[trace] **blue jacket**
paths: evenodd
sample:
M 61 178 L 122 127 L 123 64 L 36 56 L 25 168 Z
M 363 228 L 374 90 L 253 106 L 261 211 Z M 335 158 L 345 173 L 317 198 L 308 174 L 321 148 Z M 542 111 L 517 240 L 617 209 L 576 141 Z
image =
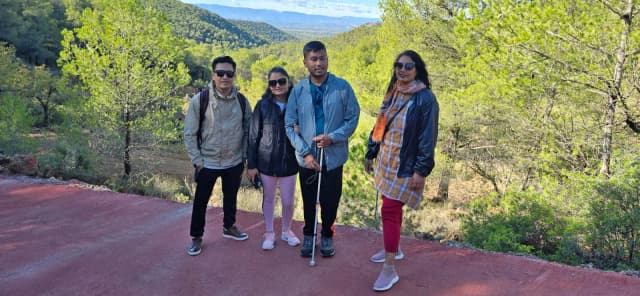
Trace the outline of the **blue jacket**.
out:
M 403 178 L 412 176 L 414 172 L 426 177 L 430 174 L 435 165 L 434 159 L 435 147 L 437 141 L 438 129 L 439 106 L 435 96 L 429 89 L 425 89 L 413 94 L 407 106 L 406 125 L 404 131 L 402 144 L 400 154 L 400 167 L 396 175 Z M 376 158 L 380 144 L 373 142 L 370 135 L 368 142 L 367 152 L 365 157 L 368 159 Z
M 323 107 L 325 119 L 324 133 L 332 139 L 333 144 L 324 149 L 324 164 L 329 171 L 343 165 L 348 157 L 348 139 L 354 132 L 359 121 L 360 108 L 352 88 L 345 80 L 329 74 L 325 93 L 323 99 Z M 296 151 L 296 158 L 300 166 L 305 167 L 304 156 L 313 153 L 317 161 L 319 161 L 312 138 L 316 136 L 315 115 L 310 88 L 310 80 L 306 78 L 296 84 L 289 96 L 285 116 L 285 125 L 287 136 Z M 294 125 L 299 126 L 299 133 L 294 132 Z

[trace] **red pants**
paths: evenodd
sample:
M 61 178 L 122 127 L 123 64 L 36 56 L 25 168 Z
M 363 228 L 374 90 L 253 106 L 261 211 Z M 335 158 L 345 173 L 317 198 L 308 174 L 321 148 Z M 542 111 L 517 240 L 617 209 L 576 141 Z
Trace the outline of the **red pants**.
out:
M 381 213 L 383 229 L 384 248 L 386 252 L 393 253 L 398 252 L 400 238 L 400 234 L 402 222 L 402 208 L 404 204 L 400 201 L 394 200 L 382 195 L 383 202 L 382 203 Z

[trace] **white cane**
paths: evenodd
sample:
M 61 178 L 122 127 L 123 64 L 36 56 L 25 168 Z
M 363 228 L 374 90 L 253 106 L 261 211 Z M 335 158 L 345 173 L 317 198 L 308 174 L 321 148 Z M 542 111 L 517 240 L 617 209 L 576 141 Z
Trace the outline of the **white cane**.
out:
M 321 186 L 321 180 L 323 164 L 323 148 L 320 148 L 320 161 L 319 159 L 320 170 L 318 173 L 318 183 L 315 208 L 314 228 L 314 232 L 312 250 L 312 256 L 310 262 L 310 266 L 315 266 L 315 253 L 317 237 L 318 210 Z

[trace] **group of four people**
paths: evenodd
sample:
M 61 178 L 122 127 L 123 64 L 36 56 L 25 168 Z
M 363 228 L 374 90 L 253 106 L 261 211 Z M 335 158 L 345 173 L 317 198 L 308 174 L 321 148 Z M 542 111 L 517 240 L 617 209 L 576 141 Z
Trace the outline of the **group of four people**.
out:
M 331 257 L 336 253 L 333 242 L 334 226 L 342 191 L 343 166 L 348 158 L 348 140 L 357 127 L 360 110 L 355 94 L 348 82 L 328 72 L 328 58 L 325 45 L 318 41 L 311 41 L 303 47 L 303 62 L 310 75 L 293 86 L 287 71 L 279 66 L 269 70 L 267 89 L 252 113 L 247 100 L 234 84 L 236 64 L 231 57 L 225 56 L 214 59 L 212 63 L 212 81 L 207 88 L 191 98 L 185 121 L 184 137 L 186 147 L 194 167 L 197 184 L 190 228 L 191 243 L 187 254 L 194 256 L 202 251 L 206 209 L 216 180 L 222 177 L 223 207 L 223 236 L 237 240 L 247 240 L 249 236 L 235 225 L 237 195 L 246 159 L 248 179 L 252 181 L 261 178 L 263 186 L 263 212 L 266 231 L 262 245 L 265 250 L 273 249 L 277 239 L 274 229 L 274 212 L 276 191 L 279 187 L 282 209 L 281 239 L 291 246 L 299 245 L 300 241 L 291 228 L 294 206 L 295 174 L 299 176 L 303 203 L 304 217 L 303 238 L 299 253 L 304 257 L 311 257 L 314 244 L 316 217 L 316 199 L 319 195 L 321 225 L 320 254 L 325 257 Z M 399 245 L 403 206 L 418 207 L 422 198 L 426 177 L 434 167 L 434 151 L 437 138 L 438 104 L 431 90 L 425 63 L 416 52 L 408 50 L 399 54 L 393 65 L 393 72 L 375 125 L 369 137 L 365 166 L 366 172 L 372 172 L 375 158 L 375 187 L 382 197 L 382 216 L 384 249 L 371 257 L 372 262 L 385 262 L 373 288 L 377 291 L 389 290 L 399 279 L 394 267 L 394 261 L 403 258 Z

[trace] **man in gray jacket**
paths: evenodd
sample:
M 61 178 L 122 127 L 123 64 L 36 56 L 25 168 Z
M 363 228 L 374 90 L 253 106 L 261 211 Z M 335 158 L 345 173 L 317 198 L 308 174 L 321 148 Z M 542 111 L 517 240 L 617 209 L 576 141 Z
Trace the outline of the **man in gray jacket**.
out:
M 316 205 L 316 196 L 318 187 L 317 172 L 322 170 L 320 189 L 320 200 L 322 228 L 321 235 L 321 255 L 328 258 L 335 254 L 333 243 L 333 228 L 342 191 L 342 180 L 343 166 L 348 157 L 348 140 L 357 127 L 360 110 L 359 105 L 349 82 L 328 73 L 328 59 L 325 45 L 318 41 L 311 41 L 303 47 L 304 64 L 310 74 L 308 78 L 300 81 L 294 88 L 290 94 L 285 113 L 285 126 L 287 135 L 296 151 L 296 157 L 300 167 L 299 174 L 303 204 L 305 225 L 303 229 L 304 239 L 301 249 L 301 256 L 309 258 L 312 254 Z M 324 150 L 323 168 L 319 166 L 320 149 Z
M 190 230 L 192 241 L 187 254 L 194 256 L 200 254 L 203 243 L 202 237 L 204 233 L 206 209 L 216 180 L 221 177 L 222 181 L 223 203 L 223 236 L 236 240 L 248 240 L 248 235 L 237 228 L 235 223 L 237 195 L 245 162 L 247 158 L 247 143 L 251 113 L 250 106 L 246 98 L 238 92 L 238 88 L 234 85 L 236 64 L 230 56 L 222 56 L 214 59 L 212 63 L 212 81 L 207 88 L 197 94 L 191 99 L 185 120 L 184 137 L 185 145 L 195 169 L 195 177 L 197 184 L 193 206 Z M 201 100 L 201 96 L 209 98 L 205 109 L 200 109 L 200 103 L 207 100 Z

